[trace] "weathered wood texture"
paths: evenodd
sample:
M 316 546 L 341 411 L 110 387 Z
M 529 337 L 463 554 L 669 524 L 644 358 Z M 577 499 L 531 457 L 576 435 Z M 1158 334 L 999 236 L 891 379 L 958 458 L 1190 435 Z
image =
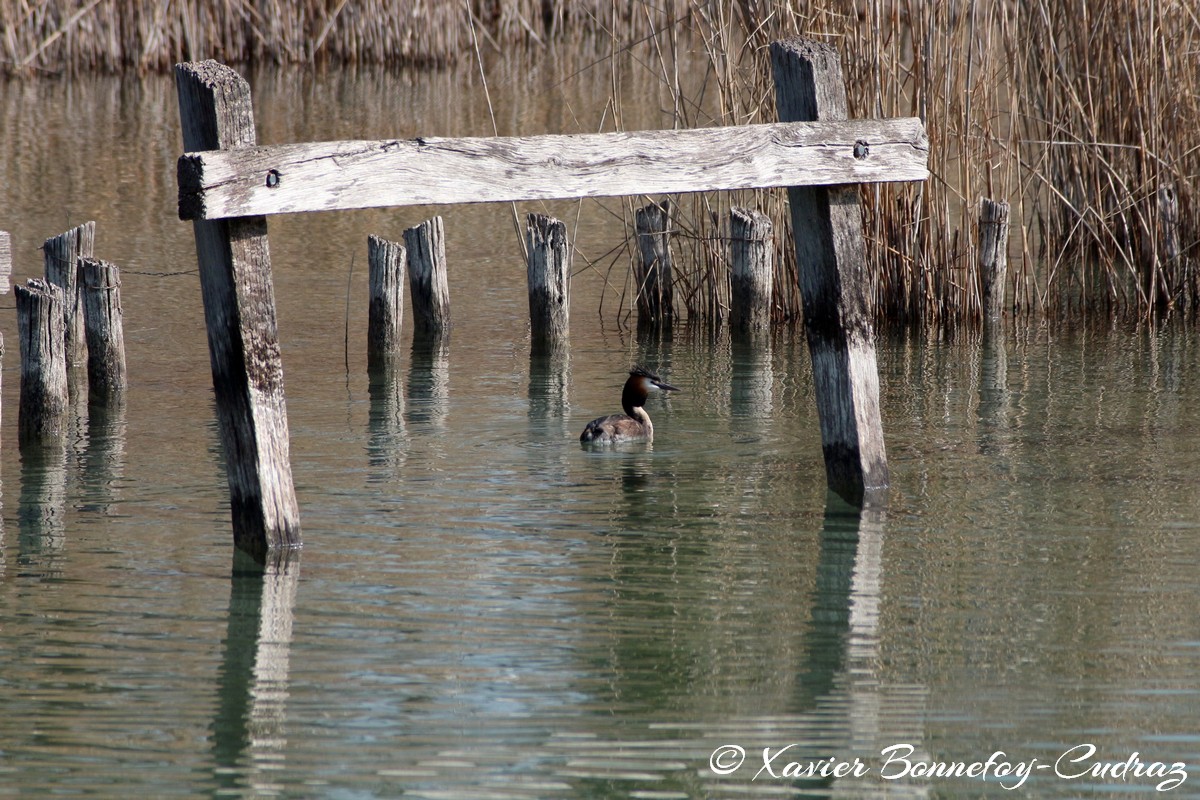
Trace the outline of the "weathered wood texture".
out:
M 11 238 L 9 233 L 4 231 L 0 231 L 0 294 L 7 294 L 10 288 L 10 277 L 12 270 L 12 261 Z
M 879 405 L 879 388 L 872 318 L 869 305 L 873 280 L 867 269 L 858 186 L 793 186 L 788 189 L 807 337 L 809 343 L 829 488 L 853 504 L 864 504 L 869 493 L 888 485 L 888 473 Z M 770 50 L 780 120 L 836 121 L 847 117 L 847 101 L 840 62 L 835 48 L 805 38 L 772 43 Z
M 982 301 L 984 318 L 989 321 L 1002 319 L 1005 311 L 1005 294 L 1007 267 L 1007 251 L 1009 228 L 1009 206 L 1007 202 L 981 198 L 979 214 L 979 271 L 981 278 Z
M 565 343 L 569 333 L 569 315 L 571 254 L 565 223 L 548 215 L 531 213 L 527 217 L 526 241 L 527 257 L 527 277 L 532 345 L 535 351 L 543 351 Z
M 732 330 L 742 333 L 765 330 L 770 327 L 773 292 L 773 226 L 769 217 L 760 211 L 735 207 L 731 209 L 729 242 L 730 258 L 730 324 Z
M 123 324 L 120 294 L 120 279 L 118 267 L 110 262 L 89 258 L 80 258 L 80 280 L 86 336 L 89 396 L 89 404 L 119 403 L 122 399 L 126 386 L 126 362 L 123 335 Z
M 21 377 L 18 428 L 21 447 L 42 441 L 58 439 L 65 433 L 68 404 L 67 365 L 65 352 L 63 291 L 60 287 L 42 279 L 30 279 L 25 286 L 15 287 L 21 360 Z
M 64 330 L 66 338 L 66 356 L 68 367 L 82 363 L 86 357 L 86 344 L 81 293 L 79 289 L 79 258 L 93 257 L 96 222 L 89 221 L 59 235 L 46 240 L 43 246 L 45 279 L 63 289 Z
M 298 547 L 302 538 L 289 458 L 289 438 L 265 217 L 251 216 L 225 220 L 194 222 L 213 378 L 222 441 L 226 456 L 235 546 L 260 559 L 270 547 Z M 195 151 L 251 147 L 256 141 L 249 86 L 236 72 L 213 61 L 179 64 L 175 70 L 185 150 Z
M 187 153 L 178 161 L 179 213 L 183 220 L 419 204 L 450 204 L 690 192 L 776 186 L 922 180 L 927 177 L 928 140 L 919 118 L 881 120 L 825 121 L 821 124 L 793 122 L 736 127 L 578 135 L 325 142 Z
M 394 366 L 398 360 L 401 348 L 406 250 L 403 244 L 371 235 L 368 239 L 369 292 L 368 327 L 368 370 L 373 373 Z
M 670 247 L 671 229 L 669 200 L 665 199 L 660 203 L 652 203 L 637 210 L 635 214 L 635 226 L 640 258 L 635 261 L 634 275 L 637 286 L 638 323 L 640 328 L 671 325 L 674 318 L 673 291 L 673 265 Z
M 451 323 L 445 244 L 444 222 L 440 216 L 436 216 L 403 232 L 407 251 L 410 292 L 414 321 L 414 337 L 420 339 L 440 337 L 448 333 Z

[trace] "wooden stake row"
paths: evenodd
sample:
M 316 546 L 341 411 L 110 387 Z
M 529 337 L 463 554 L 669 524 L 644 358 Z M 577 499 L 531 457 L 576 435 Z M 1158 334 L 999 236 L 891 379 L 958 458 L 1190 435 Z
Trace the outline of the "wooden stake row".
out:
M 115 265 L 93 258 L 95 223 L 90 221 L 44 242 L 44 275 L 15 288 L 21 356 L 21 384 L 18 428 L 21 447 L 57 440 L 63 435 L 70 395 L 75 389 L 70 378 L 72 368 L 86 359 L 89 403 L 94 406 L 118 407 L 123 401 L 126 381 L 119 271 Z M 7 287 L 12 255 L 7 234 L 0 234 L 0 270 L 4 292 Z
M 404 277 L 407 269 L 416 339 L 444 336 L 450 329 L 450 306 L 445 255 L 443 220 L 439 215 L 404 232 L 404 244 L 372 235 L 368 237 L 369 291 L 368 336 L 368 370 L 373 373 L 393 366 L 400 350 Z M 529 213 L 526 222 L 527 277 L 532 351 L 536 354 L 550 353 L 566 344 L 569 331 L 571 252 L 565 223 L 545 214 Z M 730 257 L 732 294 L 731 325 L 736 332 L 761 331 L 770 326 L 773 272 L 772 223 L 762 212 L 736 208 L 731 211 Z M 641 259 L 635 267 L 639 331 L 669 325 L 673 322 L 671 235 L 668 201 L 644 207 L 637 212 L 637 234 Z

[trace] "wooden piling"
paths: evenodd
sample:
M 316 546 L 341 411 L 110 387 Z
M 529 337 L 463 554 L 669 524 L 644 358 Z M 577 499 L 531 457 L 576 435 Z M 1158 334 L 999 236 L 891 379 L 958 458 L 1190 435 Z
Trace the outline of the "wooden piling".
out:
M 773 290 L 773 227 L 769 217 L 759 211 L 734 207 L 730 211 L 730 324 L 733 331 L 743 333 L 766 330 L 770 327 Z
M 21 375 L 19 417 L 19 443 L 21 447 L 61 439 L 65 431 L 68 407 L 67 364 L 65 356 L 64 319 L 64 294 L 60 287 L 43 279 L 30 279 L 25 286 L 15 287 L 21 359 Z
M 1007 202 L 981 198 L 979 212 L 979 271 L 981 278 L 982 302 L 984 321 L 991 322 L 1003 319 L 1006 304 L 1005 294 L 1007 263 L 1007 249 L 1009 226 L 1009 206 Z
M 7 294 L 10 288 L 9 282 L 12 269 L 12 261 L 11 238 L 9 233 L 4 231 L 0 231 L 0 294 Z
M 807 337 L 810 351 L 829 489 L 853 504 L 869 503 L 871 493 L 888 486 L 888 472 L 879 405 L 879 386 L 870 303 L 872 280 L 866 265 L 858 185 L 792 187 L 788 189 Z M 770 44 L 778 114 L 781 121 L 825 121 L 846 119 L 848 104 L 837 50 L 826 44 L 798 38 Z M 854 158 L 869 159 L 869 147 L 855 147 Z
M 289 459 L 288 430 L 265 216 L 194 221 L 201 284 L 221 437 L 226 457 L 235 545 L 261 561 L 271 547 L 295 547 L 301 544 L 299 517 Z M 255 132 L 249 85 L 235 71 L 214 61 L 177 64 L 175 72 L 185 149 L 194 152 L 254 146 Z
M 394 365 L 399 356 L 403 314 L 403 286 L 405 269 L 406 249 L 402 244 L 371 235 L 368 240 L 369 290 L 368 330 L 368 371 L 373 374 Z
M 95 222 L 89 221 L 59 235 L 46 240 L 43 246 L 45 279 L 63 289 L 64 333 L 66 337 L 66 356 L 68 368 L 81 363 L 86 359 L 86 345 L 82 300 L 79 288 L 79 258 L 92 257 L 94 252 Z
M 118 404 L 123 397 L 126 385 L 126 361 L 125 357 L 119 271 L 115 264 L 91 258 L 80 258 L 80 281 L 86 335 L 89 397 L 89 404 Z
M 414 321 L 414 337 L 418 339 L 437 338 L 448 332 L 451 324 L 445 249 L 444 225 L 441 216 L 436 216 L 403 232 L 407 250 L 410 291 Z
M 536 352 L 546 352 L 566 343 L 569 331 L 570 280 L 571 256 L 565 223 L 547 215 L 531 213 L 527 217 L 526 243 L 527 255 L 527 272 L 532 348 Z
M 637 210 L 635 216 L 635 226 L 640 258 L 635 260 L 635 278 L 637 285 L 637 301 L 639 328 L 663 326 L 669 327 L 673 321 L 673 268 L 670 247 L 670 199 L 665 199 L 660 203 L 652 203 Z

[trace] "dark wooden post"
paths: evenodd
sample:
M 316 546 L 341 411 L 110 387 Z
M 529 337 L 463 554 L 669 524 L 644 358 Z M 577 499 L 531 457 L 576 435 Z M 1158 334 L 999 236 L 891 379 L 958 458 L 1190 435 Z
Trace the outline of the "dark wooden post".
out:
M 66 354 L 68 368 L 80 363 L 85 359 L 86 346 L 82 302 L 78 277 L 79 267 L 78 258 L 94 256 L 95 221 L 90 221 L 45 241 L 43 247 L 45 279 L 63 289 Z
M 730 212 L 730 276 L 731 286 L 730 309 L 730 325 L 733 330 L 742 333 L 765 330 L 770 327 L 773 290 L 773 256 L 774 252 L 771 219 L 762 212 L 734 207 Z
M 288 430 L 265 216 L 194 221 L 200 275 L 218 416 L 227 465 L 235 546 L 263 560 L 269 547 L 298 547 L 301 541 L 299 519 L 289 458 Z M 252 146 L 256 141 L 249 85 L 233 70 L 214 61 L 178 64 L 175 71 L 185 150 L 192 152 Z
M 570 275 L 571 257 L 565 223 L 547 215 L 532 213 L 527 216 L 526 242 L 527 246 L 527 275 L 532 345 L 534 352 L 544 352 L 566 343 L 569 331 Z
M 67 367 L 65 356 L 63 293 L 61 288 L 43 279 L 30 279 L 25 286 L 16 286 L 16 300 L 21 359 L 21 378 L 18 428 L 20 446 L 35 445 L 42 441 L 61 439 L 65 431 L 68 406 Z
M 640 258 L 634 262 L 638 266 L 635 270 L 639 327 L 670 326 L 673 321 L 673 268 L 670 247 L 670 201 L 665 199 L 660 203 L 652 203 L 637 210 L 635 217 L 635 226 Z
M 1009 204 L 981 197 L 979 213 L 979 266 L 981 281 L 983 313 L 985 321 L 995 321 L 1003 318 L 1005 307 L 1005 293 L 1007 262 L 1007 248 L 1009 228 Z
M 89 403 L 119 403 L 123 396 L 126 384 L 126 364 L 124 346 L 119 271 L 115 264 L 91 258 L 80 258 L 80 279 L 87 348 Z
M 403 310 L 404 281 L 406 250 L 402 244 L 371 235 L 368 240 L 369 290 L 368 332 L 368 371 L 373 374 L 395 365 L 400 350 Z
M 878 375 L 870 303 L 872 278 L 867 272 L 858 185 L 788 188 L 806 329 L 811 357 L 829 488 L 851 503 L 862 505 L 872 490 L 886 488 L 889 479 L 880 413 Z M 834 47 L 803 38 L 771 43 L 771 53 L 779 119 L 783 121 L 829 121 L 847 118 L 847 101 L 840 62 Z M 855 157 L 870 157 L 866 146 L 855 146 Z
M 12 269 L 11 241 L 9 232 L 0 231 L 0 294 L 7 294 L 10 287 L 9 279 Z M 4 352 L 4 339 L 0 334 L 0 360 L 2 360 Z
M 420 339 L 438 338 L 450 330 L 450 307 L 445 250 L 444 224 L 441 216 L 436 216 L 403 232 L 407 249 L 410 290 L 414 320 L 414 337 Z

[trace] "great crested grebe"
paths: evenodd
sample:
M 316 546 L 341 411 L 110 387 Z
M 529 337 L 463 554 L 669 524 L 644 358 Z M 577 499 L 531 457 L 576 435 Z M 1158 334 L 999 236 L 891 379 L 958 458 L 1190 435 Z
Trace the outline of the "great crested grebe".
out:
M 643 408 L 651 391 L 679 391 L 676 387 L 666 384 L 658 376 L 642 367 L 636 365 L 630 372 L 622 392 L 622 406 L 625 412 L 595 419 L 588 424 L 580 437 L 581 443 L 612 444 L 631 441 L 653 441 L 653 425 L 649 416 Z

